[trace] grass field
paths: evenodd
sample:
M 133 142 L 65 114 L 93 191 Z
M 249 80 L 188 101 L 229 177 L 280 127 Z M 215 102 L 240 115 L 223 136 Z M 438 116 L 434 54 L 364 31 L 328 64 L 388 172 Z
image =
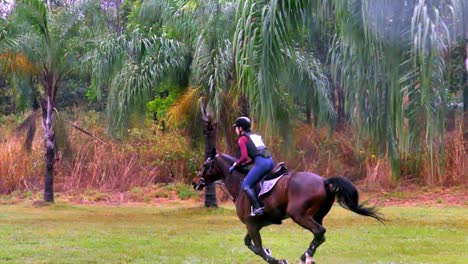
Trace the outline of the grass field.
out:
M 235 263 L 244 264 L 265 263 L 250 251 L 243 245 L 244 227 L 237 219 L 232 205 L 224 205 L 218 209 L 206 209 L 197 204 L 176 203 L 153 206 L 119 206 L 99 205 L 87 206 L 59 203 L 48 207 L 36 208 L 26 202 L 22 204 L 0 206 L 0 263 L 217 263 Z M 315 258 L 318 263 L 468 263 L 468 207 L 439 208 L 435 207 L 386 207 L 381 210 L 389 220 L 385 226 L 372 219 L 359 216 L 336 206 L 325 219 L 327 241 L 319 248 Z M 271 248 L 274 257 L 287 259 L 295 264 L 312 239 L 312 235 L 287 219 L 283 225 L 266 227 L 262 232 L 265 246 Z

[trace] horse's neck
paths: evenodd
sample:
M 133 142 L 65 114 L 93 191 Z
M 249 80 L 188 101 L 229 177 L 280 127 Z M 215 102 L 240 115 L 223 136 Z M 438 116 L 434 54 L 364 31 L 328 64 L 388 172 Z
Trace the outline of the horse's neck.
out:
M 219 160 L 220 167 L 224 175 L 224 179 L 223 181 L 230 194 L 233 196 L 234 200 L 236 200 L 240 190 L 242 181 L 243 179 L 242 175 L 237 171 L 234 171 L 231 175 L 229 172 L 229 167 L 232 165 L 230 161 L 228 161 L 226 157 L 221 157 Z

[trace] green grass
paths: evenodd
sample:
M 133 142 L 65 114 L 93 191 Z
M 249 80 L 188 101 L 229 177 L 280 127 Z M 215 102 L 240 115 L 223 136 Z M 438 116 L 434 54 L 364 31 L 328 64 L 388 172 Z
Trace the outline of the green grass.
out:
M 48 207 L 37 208 L 25 203 L 13 205 L 0 205 L 0 263 L 217 263 L 234 263 L 245 264 L 264 263 L 260 258 L 252 253 L 243 245 L 244 226 L 237 220 L 233 206 L 224 206 L 218 209 L 206 209 L 202 206 L 185 204 L 168 204 L 156 206 L 84 206 L 59 203 Z M 335 206 L 325 220 L 324 224 L 327 228 L 327 241 L 318 249 L 315 260 L 319 263 L 468 263 L 468 208 L 394 207 L 382 208 L 383 213 L 390 220 L 385 226 L 369 218 L 362 217 Z M 288 259 L 292 263 L 296 263 L 312 238 L 309 232 L 286 220 L 283 225 L 266 227 L 262 232 L 264 244 L 272 250 L 275 257 Z

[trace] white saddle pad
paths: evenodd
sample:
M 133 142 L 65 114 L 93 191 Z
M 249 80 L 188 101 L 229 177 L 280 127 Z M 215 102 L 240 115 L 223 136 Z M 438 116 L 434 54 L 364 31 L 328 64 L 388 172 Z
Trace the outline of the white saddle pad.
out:
M 272 190 L 275 185 L 276 185 L 277 181 L 283 177 L 284 175 L 284 174 L 276 178 L 270 180 L 264 181 L 261 185 L 261 189 L 258 196 L 260 197 L 261 196 L 267 193 Z

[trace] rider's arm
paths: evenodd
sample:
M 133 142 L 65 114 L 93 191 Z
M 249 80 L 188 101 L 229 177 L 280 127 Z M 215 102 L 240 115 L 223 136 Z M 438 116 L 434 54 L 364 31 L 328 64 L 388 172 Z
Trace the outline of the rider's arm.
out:
M 242 167 L 250 164 L 254 162 L 248 157 L 247 146 L 247 144 L 248 140 L 246 136 L 240 136 L 238 140 L 238 144 L 240 148 L 241 155 L 239 159 L 235 162 L 237 168 L 238 167 Z

